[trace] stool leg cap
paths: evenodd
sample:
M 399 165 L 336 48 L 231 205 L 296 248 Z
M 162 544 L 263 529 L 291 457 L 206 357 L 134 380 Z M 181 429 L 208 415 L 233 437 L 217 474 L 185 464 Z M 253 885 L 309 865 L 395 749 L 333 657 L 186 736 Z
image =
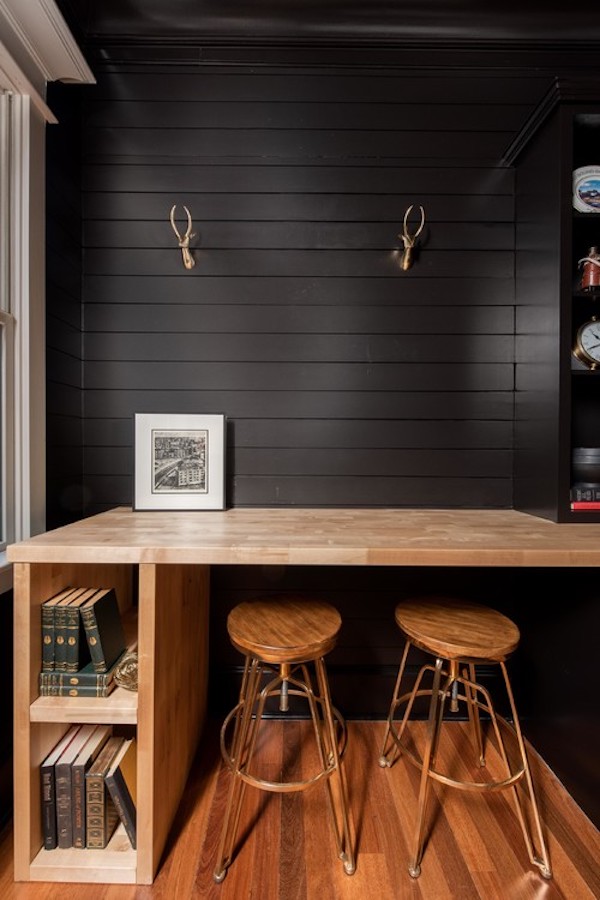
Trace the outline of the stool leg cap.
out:
M 227 869 L 223 869 L 220 871 L 215 871 L 213 875 L 213 879 L 215 883 L 220 884 L 224 879 L 226 875 L 227 871 Z
M 417 866 L 410 866 L 408 867 L 409 875 L 413 878 L 415 879 L 419 877 L 421 873 L 421 869 L 420 865 L 415 865 Z
M 353 875 L 356 870 L 356 866 L 354 862 L 346 858 L 346 854 L 342 854 L 341 859 L 342 857 L 344 869 L 347 875 Z
M 379 757 L 379 766 L 383 768 L 388 768 L 392 765 L 391 764 L 387 757 L 383 755 Z

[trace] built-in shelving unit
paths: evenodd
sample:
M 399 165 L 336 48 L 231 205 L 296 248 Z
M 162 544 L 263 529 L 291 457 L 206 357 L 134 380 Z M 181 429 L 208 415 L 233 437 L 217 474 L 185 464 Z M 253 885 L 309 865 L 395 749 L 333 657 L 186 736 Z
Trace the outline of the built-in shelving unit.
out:
M 571 365 L 571 446 L 572 460 L 571 483 L 571 500 L 576 499 L 576 487 L 584 484 L 588 485 L 586 494 L 600 497 L 600 478 L 594 475 L 584 481 L 573 471 L 575 451 L 588 455 L 597 449 L 600 454 L 600 368 L 589 366 L 573 355 Z M 600 196 L 597 207 L 595 200 L 589 205 L 589 212 L 572 207 L 572 249 L 573 281 L 571 300 L 572 342 L 575 347 L 579 328 L 595 318 L 599 319 L 598 329 L 600 332 L 600 288 L 589 288 L 589 282 L 597 279 L 600 266 L 594 268 L 592 279 L 590 265 L 580 261 L 590 258 L 590 252 L 596 255 L 600 246 Z M 597 112 L 573 112 L 572 171 L 591 168 L 598 170 L 592 177 L 600 184 L 600 107 Z M 573 516 L 583 517 L 600 516 L 600 511 L 592 508 L 579 511 L 572 511 Z
M 600 522 L 600 510 L 573 510 L 571 506 L 575 477 L 572 464 L 574 448 L 600 447 L 600 370 L 592 370 L 572 354 L 579 326 L 600 313 L 600 293 L 581 290 L 582 270 L 578 262 L 587 256 L 590 248 L 600 246 L 600 212 L 581 212 L 573 206 L 573 171 L 584 166 L 600 166 L 600 82 L 558 81 L 524 128 L 506 155 L 506 162 L 515 166 L 516 276 L 515 441 L 514 508 L 561 522 Z

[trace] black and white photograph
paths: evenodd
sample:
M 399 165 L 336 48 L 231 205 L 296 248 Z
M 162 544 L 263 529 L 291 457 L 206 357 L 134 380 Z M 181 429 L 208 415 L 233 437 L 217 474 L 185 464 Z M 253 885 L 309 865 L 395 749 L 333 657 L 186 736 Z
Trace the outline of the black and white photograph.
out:
M 194 492 L 207 493 L 207 456 L 208 434 L 207 429 L 189 430 L 167 430 L 157 429 L 152 431 L 151 443 L 152 447 L 152 493 Z

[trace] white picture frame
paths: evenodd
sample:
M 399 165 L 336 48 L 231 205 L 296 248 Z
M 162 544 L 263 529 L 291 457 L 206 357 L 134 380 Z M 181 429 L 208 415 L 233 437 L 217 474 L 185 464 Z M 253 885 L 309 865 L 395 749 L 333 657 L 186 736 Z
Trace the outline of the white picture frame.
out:
M 134 417 L 134 510 L 216 510 L 225 508 L 225 469 L 226 417 L 220 414 L 158 414 L 136 413 Z

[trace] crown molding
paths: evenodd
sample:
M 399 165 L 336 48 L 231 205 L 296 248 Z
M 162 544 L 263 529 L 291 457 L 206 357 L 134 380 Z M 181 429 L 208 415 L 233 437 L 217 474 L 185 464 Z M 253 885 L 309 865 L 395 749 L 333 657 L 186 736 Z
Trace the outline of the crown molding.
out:
M 82 54 L 54 0 L 0 0 L 0 39 L 7 51 L 40 91 L 40 82 L 61 81 L 79 83 L 95 83 L 95 78 Z
M 562 104 L 600 104 L 600 78 L 596 73 L 595 77 L 586 78 L 568 77 L 556 78 L 554 83 L 533 111 L 518 133 L 506 149 L 502 157 L 502 165 L 507 166 L 514 165 L 518 157 L 537 131 L 551 114 L 555 108 Z
M 32 105 L 37 109 L 47 123 L 56 124 L 57 120 L 34 85 L 29 80 L 15 61 L 2 42 L 0 42 L 0 90 L 6 90 L 18 95 L 22 95 L 30 97 Z

